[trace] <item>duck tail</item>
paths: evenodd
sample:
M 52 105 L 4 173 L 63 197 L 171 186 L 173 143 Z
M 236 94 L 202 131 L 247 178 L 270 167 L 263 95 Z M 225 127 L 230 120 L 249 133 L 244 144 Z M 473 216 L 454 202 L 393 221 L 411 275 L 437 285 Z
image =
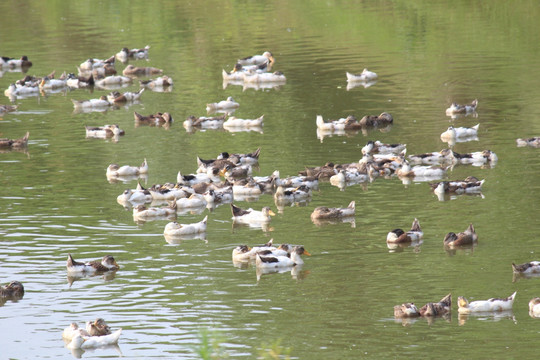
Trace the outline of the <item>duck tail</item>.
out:
M 440 300 L 440 303 L 447 306 L 451 307 L 452 300 L 451 299 L 451 293 L 447 295 Z
M 258 148 L 250 155 L 254 158 L 258 159 L 260 154 L 261 149 L 260 147 Z
M 316 119 L 316 123 L 317 127 L 321 128 L 324 127 L 324 121 L 322 116 L 321 115 L 317 115 Z
M 412 225 L 411 230 L 412 231 L 421 231 L 421 226 L 420 228 L 419 222 L 417 218 L 415 218 Z
M 472 127 L 472 128 L 476 130 L 477 132 L 479 128 L 479 125 L 481 124 L 478 124 Z
M 355 209 L 355 202 L 354 200 L 350 202 L 348 206 L 348 208 L 353 209 Z
M 134 111 L 134 117 L 135 121 L 140 121 L 143 117 L 142 115 Z

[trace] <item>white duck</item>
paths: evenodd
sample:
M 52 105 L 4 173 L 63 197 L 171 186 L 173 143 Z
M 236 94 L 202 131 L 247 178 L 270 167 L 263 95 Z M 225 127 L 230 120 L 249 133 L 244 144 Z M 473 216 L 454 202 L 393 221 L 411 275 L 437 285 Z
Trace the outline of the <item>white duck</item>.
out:
M 271 216 L 275 216 L 275 213 L 268 207 L 263 207 L 261 211 L 254 210 L 251 208 L 244 210 L 238 207 L 231 203 L 231 207 L 233 216 L 233 220 L 238 223 L 267 223 L 271 221 Z
M 261 55 L 255 55 L 247 57 L 240 59 L 237 60 L 237 63 L 243 66 L 250 65 L 260 65 L 266 63 L 273 64 L 275 60 L 273 56 L 270 52 L 266 51 Z
M 120 166 L 116 164 L 112 164 L 108 166 L 106 173 L 107 177 L 128 176 L 135 175 L 144 174 L 148 173 L 148 165 L 145 157 L 143 162 L 140 167 L 125 165 L 120 167 Z
M 529 303 L 529 313 L 531 317 L 539 318 L 540 316 L 540 297 L 536 297 L 536 298 L 531 299 Z
M 480 123 L 470 128 L 464 127 L 460 127 L 456 128 L 452 126 L 449 127 L 446 131 L 441 134 L 441 138 L 444 142 L 445 141 L 461 138 L 466 138 L 477 137 L 479 127 Z
M 166 225 L 164 231 L 164 235 L 178 236 L 187 235 L 197 234 L 206 232 L 207 224 L 207 215 L 203 220 L 199 222 L 190 224 L 180 224 L 177 222 L 171 222 Z
M 346 71 L 347 81 L 350 82 L 366 82 L 375 80 L 378 76 L 375 72 L 369 71 L 369 70 L 365 68 L 360 74 L 355 74 L 347 72 Z
M 514 292 L 510 297 L 503 299 L 493 298 L 486 300 L 474 301 L 469 303 L 464 297 L 458 297 L 458 314 L 468 314 L 476 312 L 496 312 L 512 310 L 513 303 L 517 292 Z
M 263 255 L 257 252 L 256 259 L 256 264 L 257 268 L 269 269 L 282 268 L 287 268 L 295 266 L 300 266 L 304 264 L 304 262 L 301 257 L 301 255 L 305 255 L 310 256 L 311 254 L 305 250 L 303 246 L 296 245 L 298 246 L 294 246 L 289 256 L 277 255 L 269 254 L 271 255 Z
M 221 101 L 217 103 L 208 103 L 206 107 L 207 112 L 212 112 L 225 110 L 229 110 L 236 109 L 240 106 L 239 103 L 235 102 L 233 98 L 230 96 L 225 100 Z
M 118 330 L 108 335 L 98 336 L 86 336 L 84 332 L 80 329 L 74 335 L 67 347 L 71 349 L 83 349 L 101 347 L 109 345 L 116 344 L 118 341 L 122 331 L 122 329 L 118 329 Z
M 231 116 L 223 123 L 223 127 L 226 129 L 235 128 L 248 128 L 261 127 L 263 124 L 264 115 L 262 115 L 258 118 L 254 119 L 242 119 Z

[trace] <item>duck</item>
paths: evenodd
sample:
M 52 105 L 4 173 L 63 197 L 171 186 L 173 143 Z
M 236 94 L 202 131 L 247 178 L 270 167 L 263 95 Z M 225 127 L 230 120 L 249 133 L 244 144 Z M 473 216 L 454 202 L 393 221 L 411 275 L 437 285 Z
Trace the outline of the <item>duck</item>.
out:
M 121 93 L 117 91 L 112 92 L 107 95 L 107 99 L 110 103 L 114 104 L 130 102 L 134 102 L 139 100 L 141 96 L 145 89 L 144 87 L 137 92 L 127 92 Z
M 252 248 L 246 245 L 239 245 L 233 249 L 232 256 L 233 262 L 243 262 L 250 261 L 252 252 Z
M 423 236 L 423 232 L 421 229 L 419 222 L 417 218 L 415 218 L 412 224 L 410 231 L 405 232 L 401 229 L 395 229 L 391 231 L 387 235 L 386 241 L 390 243 L 401 243 L 412 242 L 421 240 Z
M 334 219 L 355 216 L 355 202 L 353 199 L 346 208 L 330 208 L 323 206 L 315 208 L 311 215 L 311 220 L 324 219 Z
M 201 173 L 184 175 L 178 170 L 177 177 L 177 184 L 188 186 L 192 186 L 199 183 L 204 183 L 219 182 L 220 180 L 219 176 L 211 176 L 207 173 Z
M 173 79 L 170 77 L 165 75 L 160 77 L 153 79 L 142 81 L 140 81 L 140 85 L 147 88 L 154 89 L 165 88 L 173 85 Z
M 453 152 L 455 158 L 458 163 L 463 164 L 467 164 L 480 165 L 490 163 L 492 166 L 498 162 L 498 156 L 493 151 L 489 150 L 485 150 L 481 151 L 474 152 L 461 154 L 459 153 Z
M 278 247 L 273 245 L 273 239 L 270 239 L 266 244 L 250 247 L 246 245 L 240 245 L 234 248 L 232 253 L 233 261 L 240 262 L 244 262 L 252 260 L 255 260 L 257 253 L 260 253 L 264 255 L 268 255 L 272 254 L 276 256 L 287 256 L 293 248 L 286 244 L 282 244 Z
M 207 112 L 214 112 L 222 110 L 229 110 L 236 109 L 240 106 L 239 103 L 235 102 L 232 96 L 230 96 L 226 99 L 216 103 L 207 103 L 206 108 Z
M 171 222 L 166 225 L 164 231 L 164 235 L 177 236 L 196 234 L 202 233 L 206 232 L 207 224 L 207 220 L 208 216 L 205 216 L 205 218 L 199 222 L 190 224 L 180 224 L 177 222 Z
M 288 203 L 292 203 L 304 201 L 311 198 L 312 194 L 312 189 L 305 185 L 301 185 L 297 187 L 290 187 L 286 188 L 280 185 L 277 188 L 274 194 L 274 198 L 276 202 L 282 203 L 286 202 Z
M 316 124 L 318 129 L 328 131 L 337 131 L 352 130 L 361 126 L 357 121 L 356 116 L 350 115 L 345 118 L 341 118 L 337 120 L 332 120 L 326 123 L 321 115 L 317 115 L 316 120 Z
M 443 164 L 452 163 L 456 161 L 455 153 L 450 149 L 447 148 L 437 152 L 426 153 L 409 155 L 408 158 L 409 162 L 413 164 L 428 164 L 432 165 L 437 164 Z
M 6 57 L 1 57 L 0 60 L 0 68 L 6 67 L 11 69 L 16 68 L 28 68 L 32 66 L 32 63 L 25 54 L 19 59 L 12 58 Z
M 234 165 L 228 164 L 225 168 L 221 170 L 219 174 L 229 180 L 250 177 L 252 174 L 252 167 L 250 164 L 242 165 Z
M 512 310 L 513 303 L 517 292 L 515 292 L 507 298 L 502 299 L 498 298 L 491 298 L 487 300 L 474 301 L 469 303 L 467 299 L 462 296 L 458 297 L 458 314 L 468 314 L 478 312 L 494 312 L 507 311 Z
M 463 232 L 456 234 L 453 231 L 447 234 L 444 239 L 444 246 L 453 246 L 472 245 L 478 241 L 478 237 L 476 233 L 472 223 L 471 223 L 467 229 Z
M 250 65 L 260 65 L 266 63 L 272 64 L 276 61 L 275 60 L 273 56 L 269 51 L 265 51 L 262 55 L 255 55 L 247 57 L 240 59 L 237 60 L 237 63 L 243 66 Z
M 109 326 L 108 326 L 103 318 L 97 318 L 96 320 L 92 322 L 90 321 L 86 322 L 86 329 L 87 333 L 91 336 L 103 336 L 111 334 L 112 332 Z
M 83 336 L 88 337 L 91 335 L 85 330 L 87 329 L 80 328 L 77 323 L 73 322 L 67 327 L 63 330 L 62 336 L 66 341 L 70 341 L 78 334 L 82 335 Z
M 137 67 L 133 65 L 129 64 L 123 71 L 122 74 L 125 76 L 145 76 L 162 74 L 163 70 L 158 68 L 150 67 Z
M 393 116 L 386 112 L 384 112 L 377 116 L 375 115 L 367 115 L 362 118 L 359 122 L 359 123 L 363 128 L 370 127 L 382 127 L 390 125 L 393 123 Z
M 81 77 L 87 77 L 91 75 L 93 76 L 94 80 L 104 78 L 108 76 L 115 75 L 117 75 L 117 71 L 113 64 L 106 64 L 102 67 L 100 67 L 92 69 L 82 69 L 79 67 L 77 67 L 78 71 L 78 76 Z
M 406 144 L 389 144 L 383 143 L 379 140 L 373 141 L 370 140 L 361 150 L 363 155 L 370 154 L 398 154 L 406 150 Z
M 461 105 L 456 103 L 452 103 L 450 107 L 446 109 L 446 115 L 449 116 L 459 114 L 466 114 L 470 113 L 475 112 L 478 104 L 478 100 L 476 99 L 469 104 L 465 105 Z
M 441 167 L 431 166 L 417 166 L 411 167 L 408 161 L 404 160 L 400 168 L 395 171 L 396 175 L 400 177 L 415 177 L 436 178 L 440 178 L 446 175 L 446 169 Z
M 21 282 L 17 281 L 11 281 L 11 282 L 4 286 L 0 286 L 0 299 L 21 299 L 24 295 L 24 287 Z
M 444 132 L 440 136 L 443 141 L 447 140 L 451 140 L 459 138 L 472 138 L 477 137 L 479 127 L 480 123 L 470 128 L 464 127 L 460 127 L 456 128 L 451 126 Z
M 100 347 L 115 344 L 117 343 L 123 329 L 119 329 L 112 333 L 108 335 L 98 336 L 87 336 L 85 332 L 81 328 L 75 332 L 70 342 L 67 347 L 71 349 L 84 349 Z
M 138 167 L 126 165 L 120 167 L 120 166 L 116 164 L 112 164 L 108 166 L 107 171 L 107 177 L 126 176 L 144 174 L 148 173 L 148 166 L 147 162 L 145 158 L 142 164 Z
M 110 271 L 115 271 L 119 269 L 119 267 L 116 261 L 113 256 L 109 255 L 104 256 L 101 260 L 90 261 L 85 263 L 76 261 L 73 258 L 71 254 L 68 254 L 67 262 L 66 266 L 69 273 L 89 273 L 87 274 L 100 273 Z
M 106 95 L 102 95 L 99 99 L 79 100 L 71 99 L 75 109 L 101 109 L 106 108 L 112 105 L 107 99 Z
M 330 177 L 329 181 L 331 185 L 340 187 L 341 188 L 348 184 L 355 184 L 368 181 L 370 180 L 369 174 L 361 172 L 356 169 L 340 169 L 338 173 Z
M 104 60 L 94 58 L 90 58 L 86 60 L 82 63 L 79 66 L 80 69 L 86 71 L 90 71 L 96 68 L 101 68 L 105 66 L 106 65 L 114 65 L 115 61 L 115 56 L 113 56 L 109 58 Z
M 234 197 L 241 196 L 260 196 L 263 192 L 263 187 L 252 178 L 241 179 L 235 180 L 232 186 L 233 195 Z
M 113 137 L 122 136 L 125 134 L 125 130 L 120 129 L 118 125 L 114 124 L 115 125 L 106 125 L 97 127 L 85 126 L 86 134 L 86 138 L 109 138 Z
M 129 49 L 126 47 L 122 48 L 119 52 L 115 54 L 116 59 L 122 62 L 123 63 L 127 62 L 129 58 L 136 59 L 136 60 L 147 59 L 148 57 L 148 52 L 150 48 L 149 44 L 143 48 L 139 48 Z
M 163 113 L 159 112 L 146 116 L 144 116 L 134 111 L 134 117 L 136 126 L 141 125 L 155 126 L 157 127 L 161 126 L 166 127 L 173 123 L 173 119 L 170 113 L 166 112 Z
M 1 105 L 0 103 L 0 116 L 4 115 L 6 113 L 12 112 L 17 110 L 18 106 L 16 105 Z
M 447 314 L 451 311 L 451 294 L 448 294 L 439 301 L 440 302 L 434 303 L 430 302 L 425 305 L 419 309 L 415 305 L 414 303 L 406 303 L 399 305 L 394 306 L 394 318 L 407 318 L 425 316 L 441 316 Z
M 476 193 L 480 193 L 482 190 L 482 186 L 486 179 L 479 180 L 475 177 L 471 176 L 463 180 L 445 181 L 430 184 L 435 194 L 440 195 L 447 193 L 463 194 L 466 193 L 471 194 Z
M 139 188 L 140 184 L 138 184 L 138 189 L 127 189 L 121 194 L 117 198 L 117 202 L 121 204 L 126 204 L 127 202 L 134 203 L 147 203 L 153 200 L 151 193 L 147 189 Z
M 375 80 L 379 77 L 378 76 L 375 72 L 370 71 L 366 68 L 364 68 L 361 74 L 355 74 L 348 72 L 346 72 L 347 80 L 347 82 L 367 82 Z
M 210 189 L 203 193 L 203 195 L 208 205 L 213 206 L 216 204 L 231 203 L 234 199 L 234 194 L 231 186 L 229 186 L 219 189 Z
M 144 205 L 141 204 L 134 207 L 133 210 L 133 218 L 136 219 L 159 218 L 166 218 L 176 216 L 177 204 L 176 202 L 172 202 L 166 207 L 152 207 L 148 208 Z
M 254 119 L 242 119 L 231 116 L 222 124 L 225 129 L 230 128 L 251 128 L 262 127 L 264 118 L 264 115 L 262 115 L 258 118 Z
M 257 268 L 269 269 L 282 268 L 288 268 L 296 266 L 300 266 L 304 264 L 304 262 L 300 255 L 312 256 L 311 254 L 305 250 L 303 246 L 298 245 L 293 247 L 290 256 L 276 255 L 270 254 L 264 255 L 259 252 L 256 255 L 256 264 Z
M 529 301 L 529 313 L 531 317 L 535 317 L 536 318 L 540 317 L 540 297 L 535 297 Z
M 29 136 L 29 132 L 25 132 L 27 133 L 22 137 L 17 139 L 1 138 L 0 139 L 0 148 L 10 148 L 15 149 L 26 148 L 28 143 Z
M 512 263 L 512 268 L 514 273 L 521 274 L 540 274 L 540 261 L 533 261 L 529 262 L 517 265 L 514 263 Z
M 118 86 L 130 84 L 133 82 L 132 78 L 124 76 L 116 75 L 112 75 L 106 77 L 95 80 L 95 85 L 99 87 L 116 86 Z
M 96 83 L 95 82 L 93 74 L 90 74 L 90 75 L 86 77 L 82 76 L 77 76 L 73 73 L 68 73 L 66 81 L 66 85 L 71 88 L 80 88 L 92 86 Z
M 184 121 L 183 126 L 187 129 L 194 127 L 199 127 L 205 129 L 217 129 L 223 127 L 227 115 L 218 116 L 214 117 L 198 117 L 191 115 Z
M 243 154 L 239 153 L 235 153 L 229 154 L 228 152 L 224 152 L 220 153 L 217 157 L 218 160 L 225 159 L 231 162 L 236 165 L 245 164 L 253 165 L 257 164 L 260 154 L 261 148 L 257 148 L 256 150 L 250 153 Z
M 270 207 L 263 207 L 261 211 L 254 210 L 251 208 L 245 210 L 238 207 L 231 203 L 231 208 L 233 216 L 233 220 L 238 223 L 269 223 L 271 220 L 271 216 L 275 216 L 275 214 Z
M 535 148 L 540 147 L 540 137 L 533 137 L 529 138 L 525 138 L 527 139 L 520 138 L 516 139 L 517 146 L 520 147 L 528 146 L 535 147 Z
M 160 201 L 165 201 L 175 200 L 180 198 L 187 197 L 194 193 L 193 188 L 183 186 L 180 184 L 167 183 L 162 185 L 156 184 L 149 188 L 148 190 L 152 196 L 153 200 Z
M 194 208 L 198 208 L 205 207 L 207 204 L 206 198 L 201 194 L 194 193 L 187 197 L 177 199 L 175 203 L 177 208 L 179 209 Z
M 39 88 L 42 90 L 51 90 L 63 88 L 67 86 L 66 79 L 52 79 L 47 76 L 45 76 L 41 81 L 39 84 Z
M 39 92 L 39 84 L 33 85 L 34 84 L 17 85 L 13 83 L 8 86 L 8 87 L 4 92 L 5 96 L 9 97 L 20 96 L 28 96 L 36 94 L 36 96 Z
M 222 77 L 224 81 L 238 81 L 243 82 L 245 77 L 246 73 L 250 74 L 259 73 L 265 73 L 271 66 L 268 61 L 258 65 L 247 65 L 243 66 L 242 64 L 237 63 L 231 72 L 228 72 L 223 69 L 222 72 Z
M 245 72 L 243 75 L 243 81 L 246 83 L 282 83 L 286 82 L 286 76 L 282 72 L 278 71 L 272 72 L 274 73 L 264 72 L 263 73 L 252 71 L 254 72 Z

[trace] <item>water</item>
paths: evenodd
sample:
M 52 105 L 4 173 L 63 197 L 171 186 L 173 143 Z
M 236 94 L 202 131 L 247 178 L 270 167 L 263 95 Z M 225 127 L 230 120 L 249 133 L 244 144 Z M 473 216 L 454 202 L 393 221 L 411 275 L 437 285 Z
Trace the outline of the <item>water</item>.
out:
M 82 357 L 195 358 L 204 330 L 220 342 L 220 350 L 231 358 L 254 358 L 279 343 L 283 352 L 300 359 L 363 358 L 527 358 L 537 354 L 538 321 L 528 316 L 527 302 L 538 294 L 537 279 L 512 279 L 511 264 L 537 260 L 538 156 L 536 149 L 515 147 L 515 138 L 539 135 L 537 28 L 538 8 L 534 2 L 471 4 L 415 1 L 372 5 L 334 2 L 315 3 L 159 2 L 52 4 L 32 1 L 24 4 L 1 3 L 2 56 L 28 55 L 34 65 L 27 73 L 42 76 L 54 70 L 76 72 L 76 66 L 89 57 L 106 58 L 124 48 L 151 45 L 149 60 L 131 63 L 158 67 L 175 80 L 171 93 L 145 91 L 139 104 L 103 112 L 74 114 L 70 99 L 97 98 L 107 90 L 78 90 L 16 100 L 19 110 L 0 119 L 1 137 L 17 138 L 30 131 L 29 151 L 0 153 L 0 277 L 2 284 L 18 279 L 25 285 L 25 298 L 0 306 L 2 358 L 50 358 L 71 356 L 60 335 L 67 325 L 102 317 L 114 328 L 124 328 L 118 347 L 73 354 Z M 210 217 L 206 237 L 169 244 L 162 235 L 166 220 L 135 224 L 131 212 L 116 203 L 116 196 L 137 183 L 108 183 L 104 171 L 110 163 L 139 165 L 145 157 L 151 166 L 145 185 L 174 181 L 179 170 L 186 174 L 196 170 L 196 156 L 213 159 L 219 152 L 248 152 L 262 147 L 259 176 L 279 169 L 283 177 L 329 161 L 340 163 L 359 161 L 361 148 L 369 140 L 407 144 L 407 154 L 439 151 L 447 146 L 438 137 L 449 125 L 472 126 L 480 122 L 479 141 L 457 143 L 453 150 L 462 153 L 490 148 L 500 159 L 493 169 L 459 165 L 449 172 L 450 180 L 472 175 L 486 179 L 483 196 L 459 196 L 440 203 L 424 181 L 404 185 L 397 177 L 349 187 L 342 191 L 324 182 L 306 206 L 285 207 L 272 221 L 269 231 L 233 226 L 229 206 L 178 216 L 179 222 L 188 223 Z M 409 300 L 419 304 L 440 299 L 449 292 L 474 300 L 508 296 L 518 291 L 511 315 L 458 318 L 455 303 L 450 321 L 436 319 L 432 324 L 423 319 L 404 324 L 393 319 L 393 306 Z M 255 268 L 235 268 L 230 255 L 235 245 L 264 243 L 272 238 L 275 242 L 302 243 L 312 255 L 299 272 L 263 275 L 258 280 Z M 272 50 L 278 70 L 287 76 L 287 84 L 276 89 L 257 90 L 222 84 L 221 69 L 231 70 L 237 58 Z M 242 105 L 235 115 L 246 119 L 265 115 L 262 132 L 197 131 L 188 134 L 181 124 L 188 115 L 205 115 L 205 103 L 221 101 L 230 95 Z M 396 121 L 390 130 L 317 138 L 315 115 L 331 118 L 376 114 L 389 111 Z M 122 268 L 113 277 L 67 278 L 64 262 L 68 253 L 81 260 L 93 260 L 112 253 Z M 354 199 L 358 207 L 355 222 L 316 227 L 308 217 L 316 206 L 345 206 Z M 390 250 L 384 240 L 388 230 L 407 227 L 418 217 L 425 233 L 422 246 Z M 447 253 L 441 243 L 446 232 L 464 230 L 471 221 L 479 234 L 479 246 Z M 134 127 L 133 111 L 145 114 L 168 110 L 176 120 L 170 128 Z M 116 142 L 84 138 L 84 125 L 118 124 L 127 133 Z M 443 113 L 452 101 L 464 103 L 479 98 L 478 116 L 452 120 Z M 345 71 L 358 73 L 365 67 L 380 74 L 374 86 L 347 89 Z M 264 195 L 254 202 L 236 202 L 240 207 L 276 207 L 271 196 Z M 20 72 L 5 72 L 0 79 L 1 89 L 23 76 Z

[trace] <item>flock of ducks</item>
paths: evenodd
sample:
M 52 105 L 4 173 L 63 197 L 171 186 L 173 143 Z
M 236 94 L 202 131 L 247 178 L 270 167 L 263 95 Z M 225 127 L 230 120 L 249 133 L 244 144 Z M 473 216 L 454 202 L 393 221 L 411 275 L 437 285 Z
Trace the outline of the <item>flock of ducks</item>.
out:
M 169 243 L 195 237 L 204 238 L 209 216 L 196 223 L 182 224 L 175 220 L 179 213 L 230 204 L 233 223 L 266 228 L 275 214 L 270 207 L 243 209 L 233 204 L 234 200 L 254 199 L 265 193 L 272 193 L 278 211 L 288 205 L 309 202 L 320 181 L 327 181 L 341 189 L 381 177 L 397 176 L 405 182 L 438 180 L 444 177 L 448 168 L 457 164 L 472 164 L 476 166 L 494 166 L 498 158 L 490 149 L 461 155 L 450 148 L 434 152 L 406 156 L 406 144 L 386 144 L 370 140 L 362 149 L 362 158 L 354 164 L 328 164 L 299 171 L 299 175 L 282 178 L 277 170 L 269 176 L 253 177 L 251 168 L 258 164 L 260 149 L 248 154 L 231 154 L 224 152 L 209 161 L 197 157 L 198 172 L 186 175 L 179 172 L 176 181 L 144 188 L 139 182 L 137 188 L 125 190 L 116 200 L 125 207 L 132 208 L 134 221 L 172 220 L 164 226 L 164 235 Z M 120 75 L 116 75 L 115 61 L 148 59 L 149 46 L 139 49 L 125 48 L 106 60 L 90 58 L 79 65 L 77 74 L 63 74 L 57 80 L 53 73 L 41 78 L 28 76 L 10 85 L 4 94 L 11 99 L 62 89 L 94 86 L 104 89 L 115 89 L 132 83 L 134 78 L 161 75 L 162 69 L 127 65 Z M 302 245 L 281 244 L 277 247 L 271 242 L 257 246 L 238 245 L 232 252 L 233 265 L 243 267 L 253 264 L 257 271 L 257 278 L 266 273 L 289 271 L 295 276 L 304 263 L 301 256 L 311 256 Z M 259 55 L 239 59 L 231 72 L 222 71 L 224 84 L 282 86 L 287 80 L 282 72 L 270 72 L 275 60 L 270 51 Z M 182 123 L 188 132 L 194 129 L 260 129 L 265 115 L 255 119 L 241 119 L 230 115 L 241 106 L 231 96 L 226 100 L 206 105 L 207 114 L 222 113 L 219 117 L 191 116 Z M 121 104 L 137 103 L 146 89 L 154 91 L 169 91 L 173 80 L 165 75 L 154 79 L 140 81 L 141 89 L 136 92 L 113 91 L 96 99 L 72 100 L 76 112 L 99 111 Z M 70 349 L 82 349 L 118 343 L 122 328 L 113 332 L 102 318 L 87 322 L 83 330 L 74 322 L 62 333 Z M 368 115 L 358 120 L 353 114 L 337 120 L 324 121 L 322 114 L 316 117 L 317 135 L 322 140 L 325 136 L 392 126 L 394 118 L 384 111 L 379 115 Z M 439 301 L 417 308 L 412 302 L 394 306 L 394 317 L 401 318 L 448 316 L 452 303 L 450 294 Z M 120 267 L 109 254 L 99 261 L 77 262 L 69 253 L 66 266 L 69 276 L 83 276 L 116 272 Z M 461 180 L 431 182 L 430 186 L 441 201 L 448 194 L 480 194 L 484 181 L 471 176 Z M 458 297 L 458 314 L 511 310 L 516 295 L 515 291 L 509 298 L 470 302 L 463 297 Z M 311 214 L 311 220 L 318 225 L 335 222 L 354 222 L 356 201 L 343 208 L 316 207 Z M 418 219 L 414 219 L 410 230 L 396 229 L 389 232 L 386 240 L 389 248 L 421 244 L 423 233 Z M 145 158 L 140 166 L 110 164 L 106 171 L 107 179 L 125 181 L 144 178 L 150 169 Z M 450 127 L 441 134 L 441 140 L 451 146 L 457 142 L 476 140 L 478 135 L 479 124 L 471 128 Z M 446 234 L 442 243 L 447 247 L 473 246 L 479 239 L 471 223 L 464 232 Z M 170 126 L 173 117 L 168 113 L 155 113 L 147 116 L 134 112 L 135 125 Z M 125 134 L 117 125 L 86 126 L 86 136 L 96 138 L 116 138 Z M 377 81 L 377 74 L 366 69 L 360 74 L 346 73 L 348 86 L 371 86 Z M 25 293 L 21 282 L 14 281 L 0 288 L 1 301 L 21 299 Z M 476 114 L 478 101 L 474 100 L 470 105 L 452 104 L 445 112 L 452 117 Z M 27 69 L 33 64 L 24 56 L 20 59 L 1 58 L 0 69 Z M 540 274 L 540 261 L 516 265 L 512 263 L 513 272 L 525 276 Z M 19 139 L 0 139 L 0 148 L 18 149 L 27 147 L 29 132 Z M 531 316 L 540 318 L 540 298 L 534 298 L 528 303 Z M 540 137 L 516 140 L 518 146 L 540 147 Z M 0 105 L 0 115 L 18 111 L 16 105 Z

